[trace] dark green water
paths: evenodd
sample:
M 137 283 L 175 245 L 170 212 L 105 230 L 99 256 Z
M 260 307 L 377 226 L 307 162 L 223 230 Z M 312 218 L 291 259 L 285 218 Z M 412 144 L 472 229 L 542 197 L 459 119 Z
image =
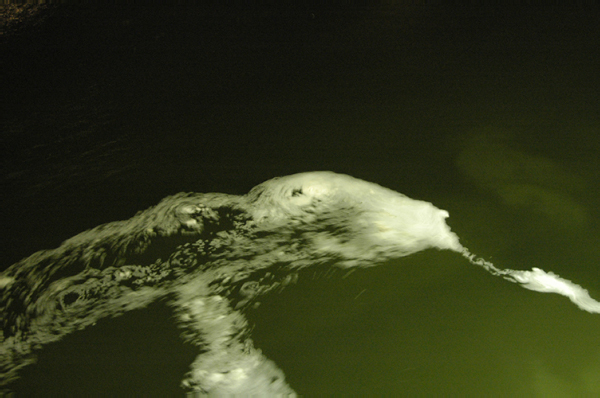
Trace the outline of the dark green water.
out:
M 600 59 L 598 10 L 562 8 L 495 9 L 383 5 L 352 9 L 313 7 L 249 9 L 134 8 L 111 10 L 64 8 L 46 10 L 3 35 L 4 79 L 2 233 L 3 267 L 99 224 L 130 217 L 168 195 L 182 191 L 244 193 L 265 179 L 303 171 L 330 170 L 369 180 L 450 211 L 448 222 L 463 244 L 501 268 L 526 269 L 537 267 L 554 272 L 587 288 L 593 297 L 600 298 L 599 243 L 600 119 Z M 528 291 L 489 275 L 453 253 L 428 251 L 346 275 L 341 269 L 330 275 L 319 268 L 302 270 L 298 283 L 261 299 L 261 305 L 247 316 L 256 324 L 252 337 L 258 347 L 283 370 L 290 385 L 301 395 L 478 396 L 594 397 L 600 394 L 600 318 L 579 310 L 563 297 Z M 26 369 L 13 388 L 19 396 L 182 395 L 177 383 L 196 354 L 179 342 L 168 311 L 159 305 L 101 323 L 41 351 L 39 364 Z

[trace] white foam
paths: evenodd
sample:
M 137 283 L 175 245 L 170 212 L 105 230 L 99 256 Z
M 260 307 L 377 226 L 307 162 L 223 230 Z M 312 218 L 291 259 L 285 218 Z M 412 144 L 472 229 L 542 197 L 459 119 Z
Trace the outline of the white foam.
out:
M 600 305 L 581 287 L 552 273 L 535 268 L 531 271 L 503 270 L 469 252 L 445 223 L 449 213 L 428 202 L 412 199 L 379 185 L 331 172 L 313 172 L 272 179 L 259 185 L 243 197 L 223 194 L 179 194 L 165 199 L 154 208 L 139 213 L 130 220 L 103 225 L 69 239 L 60 248 L 37 253 L 12 266 L 0 276 L 0 285 L 4 299 L 1 310 L 24 308 L 5 329 L 9 333 L 0 346 L 0 366 L 6 370 L 0 383 L 14 380 L 17 369 L 34 360 L 31 352 L 34 347 L 54 341 L 71 332 L 93 324 L 99 319 L 143 307 L 160 298 L 169 297 L 184 339 L 200 351 L 183 383 L 191 390 L 210 394 L 270 396 L 295 394 L 285 381 L 283 372 L 257 349 L 249 337 L 250 328 L 243 312 L 257 296 L 286 284 L 291 272 L 320 262 L 345 267 L 369 267 L 388 260 L 431 248 L 456 251 L 490 273 L 535 291 L 556 293 L 566 296 L 582 310 L 600 313 Z M 271 266 L 281 274 L 279 281 L 271 272 Z M 148 250 L 156 241 L 158 250 Z M 181 244 L 182 237 L 186 237 L 187 243 Z M 26 326 L 28 334 L 20 334 Z
M 600 313 L 600 303 L 592 298 L 589 294 L 587 290 L 578 285 L 551 272 L 547 272 L 539 268 L 534 267 L 531 271 L 527 271 L 507 269 L 498 269 L 492 263 L 476 257 L 465 248 L 460 251 L 471 263 L 482 267 L 492 274 L 497 276 L 501 276 L 505 279 L 518 284 L 527 289 L 545 293 L 554 293 L 562 295 L 568 298 L 582 310 L 592 313 Z
M 600 302 L 591 298 L 587 290 L 578 285 L 551 272 L 546 272 L 538 268 L 532 268 L 532 271 L 520 271 L 508 270 L 509 274 L 519 283 L 525 288 L 539 292 L 550 293 L 556 293 L 567 297 L 581 309 L 593 313 L 600 313 Z

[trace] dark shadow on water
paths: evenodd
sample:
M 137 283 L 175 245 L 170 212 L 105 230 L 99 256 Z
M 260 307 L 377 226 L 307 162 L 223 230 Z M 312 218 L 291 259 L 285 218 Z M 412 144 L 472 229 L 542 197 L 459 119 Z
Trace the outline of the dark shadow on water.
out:
M 163 303 L 155 303 L 145 309 L 130 312 L 116 318 L 101 320 L 94 326 L 68 336 L 59 342 L 45 347 L 39 352 L 38 363 L 28 367 L 21 373 L 21 378 L 10 386 L 18 397 L 91 397 L 95 396 L 126 397 L 136 396 L 153 397 L 184 396 L 179 384 L 198 351 L 191 346 L 186 346 L 179 338 L 179 332 L 172 318 L 170 308 Z

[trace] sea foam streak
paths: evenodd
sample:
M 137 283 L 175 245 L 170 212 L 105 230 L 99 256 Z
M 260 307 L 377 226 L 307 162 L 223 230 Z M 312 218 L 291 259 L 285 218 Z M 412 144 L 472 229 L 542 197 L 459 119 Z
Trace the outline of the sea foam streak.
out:
M 1 383 L 8 383 L 17 377 L 17 371 L 34 360 L 33 349 L 92 324 L 101 318 L 144 307 L 155 300 L 168 296 L 184 340 L 198 347 L 200 353 L 183 381 L 187 389 L 206 393 L 239 394 L 265 396 L 281 394 L 294 395 L 281 370 L 254 347 L 244 312 L 256 297 L 292 282 L 296 271 L 313 264 L 326 263 L 346 268 L 372 266 L 387 259 L 401 257 L 429 248 L 445 249 L 457 252 L 489 272 L 533 290 L 563 294 L 585 311 L 599 313 L 600 304 L 578 285 L 536 268 L 531 271 L 500 270 L 486 260 L 474 258 L 445 223 L 448 213 L 427 202 L 412 199 L 379 185 L 331 172 L 311 172 L 273 179 L 259 185 L 243 196 L 220 194 L 177 194 L 128 220 L 106 224 L 80 234 L 66 241 L 57 249 L 38 252 L 13 265 L 0 276 L 1 311 L 5 315 L 0 349 Z

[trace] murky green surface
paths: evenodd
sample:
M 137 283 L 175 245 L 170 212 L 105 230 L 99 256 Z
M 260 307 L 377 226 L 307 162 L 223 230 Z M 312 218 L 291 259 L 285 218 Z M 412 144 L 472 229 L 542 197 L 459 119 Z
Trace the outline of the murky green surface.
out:
M 40 24 L 5 39 L 9 111 L 2 125 L 5 132 L 3 252 L 7 266 L 37 250 L 54 247 L 72 235 L 105 222 L 126 218 L 180 191 L 242 193 L 268 178 L 304 171 L 331 170 L 377 183 L 450 211 L 448 223 L 467 248 L 502 268 L 550 270 L 589 289 L 591 297 L 600 298 L 599 231 L 600 130 L 598 29 L 590 12 L 551 9 L 451 11 L 437 8 L 382 6 L 351 11 L 312 9 L 246 11 L 182 9 L 107 12 L 55 9 Z M 284 371 L 291 386 L 304 397 L 321 395 L 591 397 L 600 395 L 600 317 L 579 310 L 563 297 L 527 291 L 484 272 L 453 252 L 428 251 L 351 273 L 322 266 L 303 270 L 297 284 L 262 298 L 260 306 L 247 315 L 255 324 L 253 340 Z M 178 396 L 178 381 L 195 355 L 179 342 L 167 310 L 159 305 L 90 327 L 41 352 L 38 365 L 28 368 L 13 389 L 24 396 L 89 394 Z

